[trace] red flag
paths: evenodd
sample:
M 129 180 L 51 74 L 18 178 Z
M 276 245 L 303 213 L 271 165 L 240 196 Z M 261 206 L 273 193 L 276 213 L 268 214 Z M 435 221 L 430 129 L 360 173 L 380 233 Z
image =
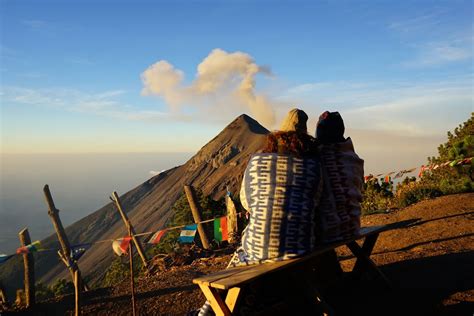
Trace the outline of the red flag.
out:
M 153 235 L 148 242 L 149 243 L 154 244 L 158 244 L 163 236 L 166 234 L 167 230 L 168 229 L 166 229 L 158 231 L 154 234 Z
M 126 253 L 130 243 L 131 239 L 132 239 L 131 236 L 127 236 L 123 238 L 122 239 L 120 245 L 120 249 L 125 253 Z

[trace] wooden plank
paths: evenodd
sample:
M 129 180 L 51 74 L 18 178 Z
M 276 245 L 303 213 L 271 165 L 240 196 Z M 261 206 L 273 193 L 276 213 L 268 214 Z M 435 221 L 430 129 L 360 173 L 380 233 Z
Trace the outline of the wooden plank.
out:
M 251 268 L 246 269 L 229 277 L 211 283 L 212 287 L 220 289 L 229 289 L 238 285 L 242 284 L 247 283 L 268 273 L 277 271 L 290 265 L 288 263 L 289 260 L 271 263 L 268 263 L 257 265 Z
M 254 266 L 243 266 L 241 267 L 234 267 L 219 271 L 199 278 L 193 279 L 193 283 L 196 284 L 210 285 L 211 283 L 223 278 L 225 278 L 242 271 Z
M 387 229 L 387 225 L 381 226 L 362 227 L 359 235 L 349 240 L 340 241 L 322 246 L 317 249 L 310 254 L 298 258 L 275 262 L 238 267 L 227 269 L 199 278 L 192 280 L 196 284 L 201 284 L 210 286 L 219 289 L 227 290 L 241 284 L 249 282 L 265 274 L 286 268 L 305 261 L 313 259 L 319 255 L 330 250 L 347 244 L 371 235 L 379 233 Z
M 216 289 L 211 288 L 208 286 L 201 284 L 199 284 L 200 287 L 206 298 L 209 302 L 216 316 L 230 316 L 231 312 L 222 298 Z

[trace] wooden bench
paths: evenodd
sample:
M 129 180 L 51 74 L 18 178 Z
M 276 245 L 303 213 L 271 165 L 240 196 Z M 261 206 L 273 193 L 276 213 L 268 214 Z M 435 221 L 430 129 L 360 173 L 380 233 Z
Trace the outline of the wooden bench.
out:
M 370 258 L 370 256 L 380 233 L 390 228 L 389 224 L 384 226 L 374 226 L 361 228 L 360 234 L 352 239 L 333 243 L 322 246 L 306 256 L 283 261 L 238 267 L 234 267 L 194 279 L 193 283 L 198 284 L 216 315 L 231 315 L 235 308 L 243 286 L 267 274 L 283 270 L 304 262 L 314 259 L 321 254 L 341 246 L 347 246 L 356 258 L 356 262 L 353 268 L 352 272 L 357 274 L 367 270 L 374 272 L 390 287 L 390 282 Z M 362 247 L 355 241 L 363 239 Z M 324 306 L 326 304 L 317 297 L 321 302 Z

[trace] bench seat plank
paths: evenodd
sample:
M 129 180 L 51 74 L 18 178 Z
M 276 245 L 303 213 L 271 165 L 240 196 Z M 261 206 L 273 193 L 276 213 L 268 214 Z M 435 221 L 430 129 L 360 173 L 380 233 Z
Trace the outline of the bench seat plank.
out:
M 248 266 L 235 267 L 224 270 L 202 277 L 193 280 L 193 283 L 197 284 L 201 284 L 219 289 L 227 290 L 241 284 L 247 283 L 265 274 L 279 270 L 311 259 L 325 252 L 347 244 L 351 242 L 374 234 L 377 234 L 389 228 L 387 224 L 382 226 L 362 227 L 359 235 L 349 240 L 340 241 L 325 245 L 319 247 L 309 254 L 304 256 L 292 259 L 262 264 L 256 264 Z

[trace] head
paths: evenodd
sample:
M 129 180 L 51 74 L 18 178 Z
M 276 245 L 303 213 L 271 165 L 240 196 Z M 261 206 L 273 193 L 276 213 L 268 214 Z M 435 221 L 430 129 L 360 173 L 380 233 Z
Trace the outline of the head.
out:
M 283 121 L 280 128 L 280 131 L 285 132 L 294 132 L 307 133 L 307 123 L 308 117 L 306 113 L 302 110 L 296 108 L 289 111 L 289 112 Z
M 338 112 L 334 112 L 324 111 L 320 116 L 316 128 L 316 140 L 323 144 L 336 143 L 345 141 L 344 134 L 345 129 L 343 120 Z
M 303 111 L 298 109 L 292 109 L 287 115 L 278 131 L 268 134 L 265 146 L 263 147 L 262 151 L 269 153 L 290 154 L 299 157 L 307 156 L 313 154 L 314 146 L 314 138 L 307 134 L 307 125 L 306 125 L 308 118 L 307 114 Z

